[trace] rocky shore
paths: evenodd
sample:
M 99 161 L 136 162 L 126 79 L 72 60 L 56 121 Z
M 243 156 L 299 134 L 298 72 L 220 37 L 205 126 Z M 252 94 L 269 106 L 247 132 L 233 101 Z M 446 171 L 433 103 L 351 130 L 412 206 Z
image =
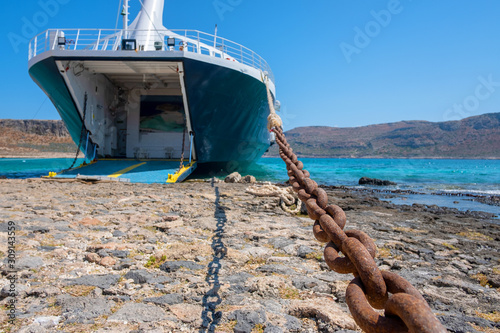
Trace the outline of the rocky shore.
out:
M 276 197 L 257 197 L 245 192 L 248 184 L 205 182 L 190 182 L 174 185 L 63 181 L 34 179 L 16 180 L 0 180 L 0 304 L 0 331 L 5 332 L 301 332 L 351 332 L 359 330 L 349 313 L 345 301 L 345 289 L 353 276 L 334 273 L 328 269 L 322 257 L 324 245 L 316 241 L 312 234 L 312 221 L 304 216 L 293 216 L 283 211 Z M 424 296 L 439 319 L 450 332 L 500 332 L 500 226 L 485 216 L 479 216 L 423 207 L 401 207 L 382 202 L 369 193 L 357 193 L 341 188 L 327 188 L 330 202 L 338 204 L 347 212 L 347 229 L 356 228 L 369 234 L 378 246 L 377 262 L 382 269 L 393 271 L 409 280 Z M 15 270 L 9 268 L 9 226 L 15 226 Z M 9 323 L 10 304 L 15 304 L 16 319 Z M 10 280 L 13 276 L 17 279 L 13 291 Z

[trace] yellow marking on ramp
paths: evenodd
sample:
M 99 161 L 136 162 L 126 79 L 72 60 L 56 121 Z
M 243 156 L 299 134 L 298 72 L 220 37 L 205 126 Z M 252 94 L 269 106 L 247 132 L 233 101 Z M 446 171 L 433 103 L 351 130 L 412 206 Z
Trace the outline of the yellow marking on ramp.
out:
M 113 178 L 117 178 L 126 173 L 130 171 L 147 163 L 148 162 L 144 162 L 142 163 L 136 164 L 116 172 L 108 176 L 108 177 Z
M 188 165 L 184 166 L 173 175 L 172 174 L 168 174 L 168 178 L 166 182 L 169 183 L 176 183 L 179 178 L 182 174 L 190 169 L 195 163 L 195 161 L 192 161 L 192 163 Z

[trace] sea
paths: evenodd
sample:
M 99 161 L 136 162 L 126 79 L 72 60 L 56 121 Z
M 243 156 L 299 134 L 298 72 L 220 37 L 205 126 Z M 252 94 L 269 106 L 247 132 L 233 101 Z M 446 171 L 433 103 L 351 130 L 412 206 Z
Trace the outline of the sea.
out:
M 483 211 L 500 216 L 500 207 L 478 201 L 477 197 L 500 197 L 500 160 L 404 159 L 361 159 L 301 158 L 305 168 L 310 172 L 311 178 L 321 185 L 342 186 L 361 191 L 371 191 L 382 200 L 390 201 L 396 204 L 403 204 L 410 205 L 414 203 L 455 208 L 462 211 Z M 40 159 L 17 158 L 11 159 L 5 158 L 0 160 L 0 178 L 29 178 L 45 176 L 50 172 L 57 172 L 69 167 L 74 160 L 70 158 Z M 262 158 L 243 172 L 255 176 L 259 181 L 284 182 L 288 179 L 284 162 L 278 158 Z M 398 185 L 382 187 L 361 185 L 357 183 L 361 177 L 375 178 L 394 182 Z M 195 177 L 208 178 L 208 175 L 195 175 Z M 84 161 L 78 160 L 76 166 Z

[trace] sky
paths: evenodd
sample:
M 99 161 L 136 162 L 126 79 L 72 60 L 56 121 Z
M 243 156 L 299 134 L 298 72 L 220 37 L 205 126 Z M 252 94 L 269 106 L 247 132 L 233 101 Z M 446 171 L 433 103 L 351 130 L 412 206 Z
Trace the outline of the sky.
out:
M 277 96 L 281 103 L 281 115 L 286 130 L 302 126 L 323 126 L 350 127 L 407 120 L 450 121 L 500 110 L 500 0 L 286 0 L 165 0 L 164 25 L 172 29 L 194 29 L 213 34 L 216 23 L 218 27 L 218 35 L 244 45 L 262 56 L 271 67 L 276 78 Z M 113 29 L 116 25 L 120 0 L 24 0 L 20 1 L 2 1 L 0 14 L 2 49 L 0 55 L 3 78 L 2 82 L 0 118 L 21 119 L 60 119 L 54 106 L 28 75 L 28 41 L 37 34 L 52 28 L 94 28 Z M 140 0 L 130 0 L 132 20 L 140 9 Z

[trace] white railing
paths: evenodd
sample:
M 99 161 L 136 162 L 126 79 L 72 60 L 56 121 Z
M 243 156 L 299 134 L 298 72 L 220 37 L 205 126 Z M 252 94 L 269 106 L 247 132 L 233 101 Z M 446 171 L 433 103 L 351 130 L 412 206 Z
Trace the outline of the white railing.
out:
M 129 36 L 139 40 L 147 35 L 154 34 L 156 40 L 160 42 L 145 48 L 157 50 L 152 52 L 160 52 L 179 51 L 192 52 L 218 58 L 239 62 L 268 73 L 270 79 L 274 82 L 272 71 L 266 61 L 256 53 L 242 45 L 223 38 L 195 30 L 170 30 L 148 31 L 113 29 L 49 29 L 32 38 L 29 45 L 29 59 L 49 50 L 59 50 L 74 51 L 78 50 L 99 51 L 118 51 L 122 49 L 122 40 Z M 169 38 L 175 38 L 175 45 L 169 47 L 167 43 Z M 145 45 L 136 45 L 137 52 L 143 52 Z

